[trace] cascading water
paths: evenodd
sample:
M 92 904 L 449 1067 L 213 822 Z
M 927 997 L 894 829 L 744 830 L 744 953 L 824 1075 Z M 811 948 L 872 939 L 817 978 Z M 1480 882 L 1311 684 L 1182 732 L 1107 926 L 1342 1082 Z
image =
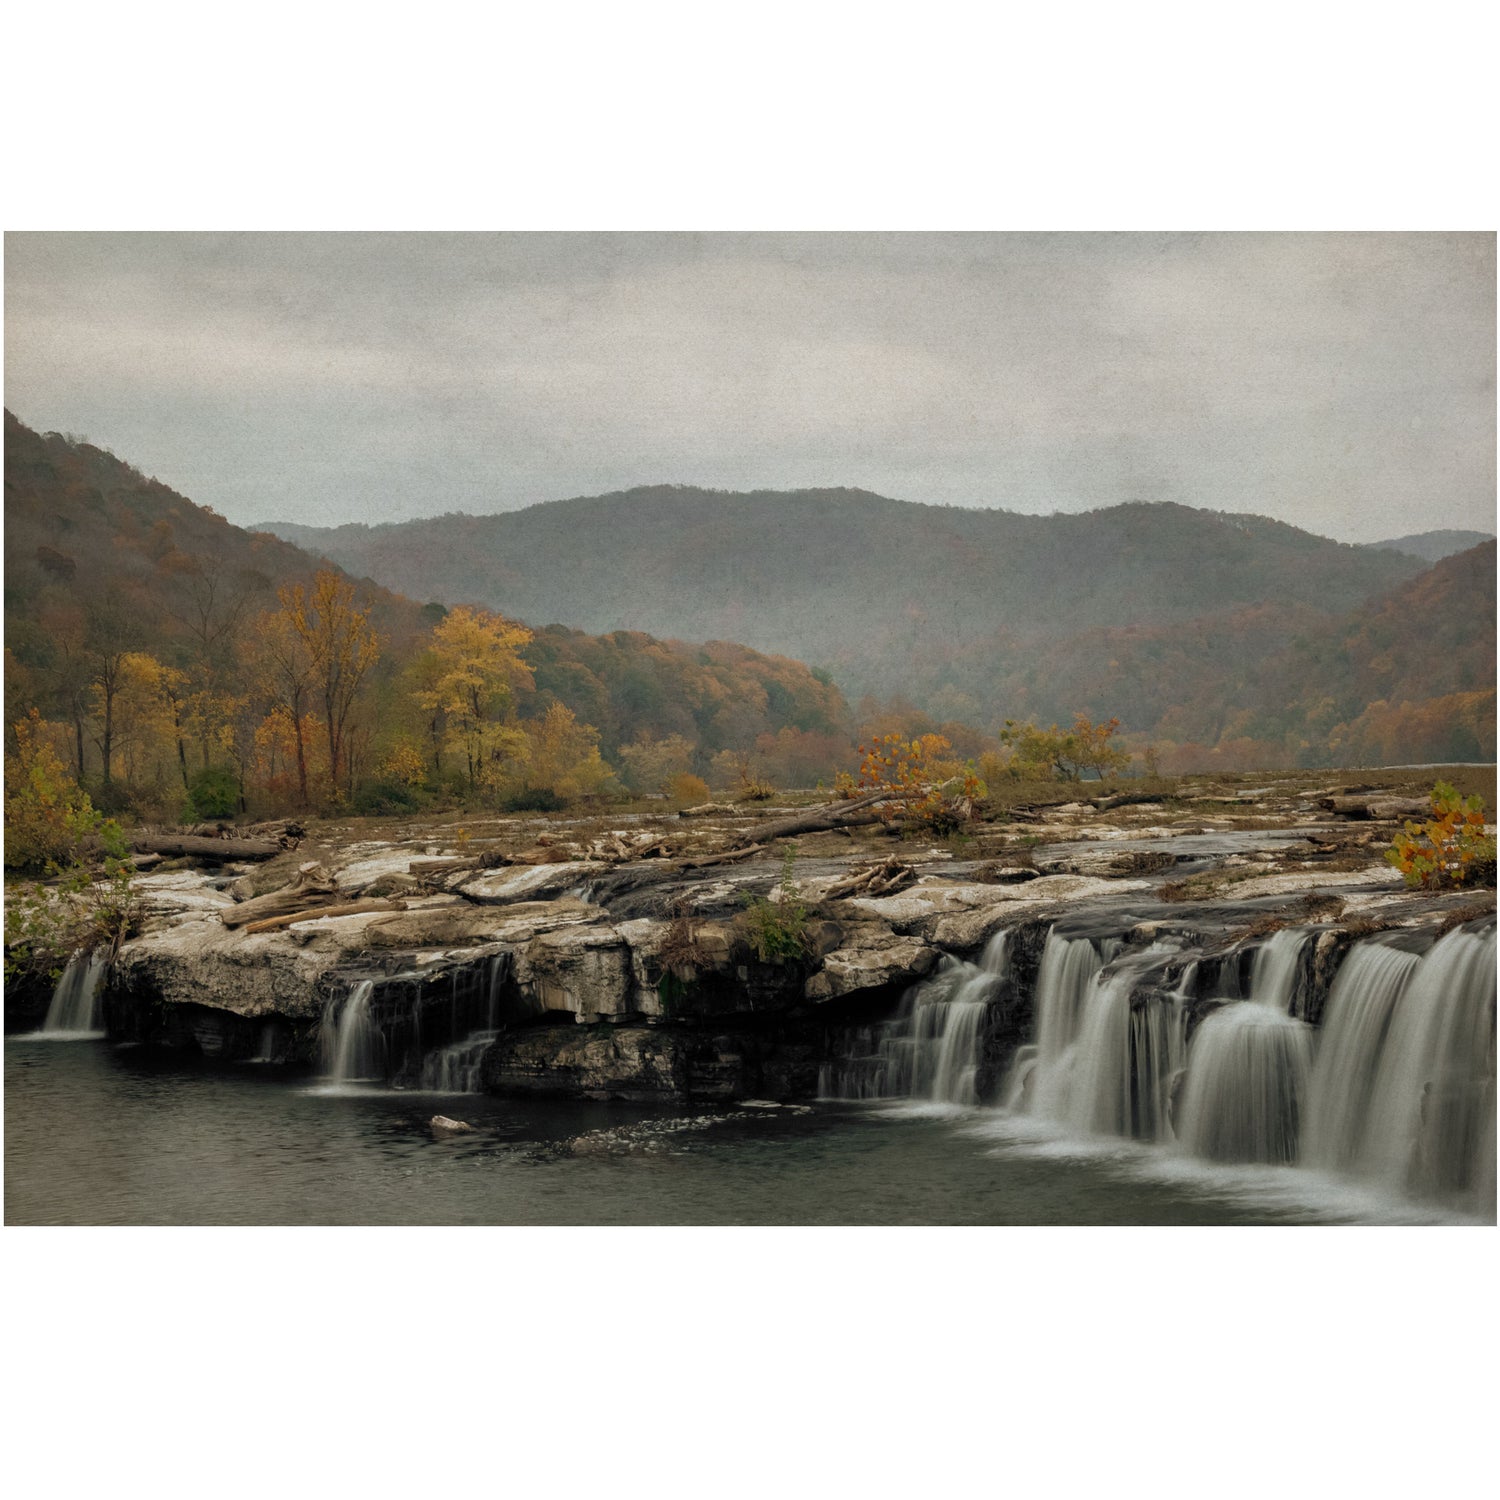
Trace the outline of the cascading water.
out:
M 977 965 L 946 957 L 935 974 L 908 990 L 895 1018 L 877 1031 L 863 1034 L 866 1048 L 825 1067 L 819 1080 L 822 1097 L 849 1099 L 912 1099 L 972 1106 L 979 1103 L 978 1080 L 984 1036 L 983 1022 L 990 1005 L 1001 996 L 1008 977 L 1008 932 L 1000 931 L 990 938 Z
M 1250 1000 L 1288 1014 L 1293 1012 L 1301 981 L 1301 954 L 1309 935 L 1304 929 L 1284 928 L 1272 934 L 1266 942 L 1256 949 L 1252 958 Z
M 55 987 L 41 1031 L 54 1039 L 91 1038 L 103 1035 L 102 986 L 109 962 L 98 950 L 91 952 L 78 952 L 71 957 Z
M 1034 1048 L 1020 1048 L 1013 1063 L 1004 1096 L 1006 1108 L 1048 1119 L 1083 1134 L 1161 1140 L 1169 1134 L 1169 1098 L 1172 1079 L 1182 1067 L 1185 1025 L 1179 995 L 1152 992 L 1146 981 L 1173 950 L 1156 947 L 1116 960 L 1106 973 L 1103 958 L 1090 939 L 1064 937 L 1052 931 L 1044 949 L 1037 987 L 1037 1042 Z
M 1192 1039 L 1177 1134 L 1186 1151 L 1209 1160 L 1254 1163 L 1288 1163 L 1296 1160 L 1302 1106 L 1312 1062 L 1312 1028 L 1266 1005 L 1242 1002 L 1227 1004 L 1203 1022 Z
M 1448 1200 L 1492 1215 L 1495 1209 L 1496 1124 L 1495 931 L 1455 931 L 1444 937 L 1423 957 L 1393 1003 L 1391 1021 L 1379 1045 L 1363 1135 L 1351 1166 L 1355 1174 L 1419 1196 Z
M 384 1079 L 382 1038 L 370 1012 L 375 981 L 365 979 L 355 985 L 340 1008 L 336 999 L 331 999 L 325 1007 L 322 1023 L 322 1051 L 325 1070 L 331 1082 L 337 1085 L 360 1081 L 378 1081 Z
M 1288 1163 L 1296 1161 L 1313 1057 L 1313 1028 L 1289 1014 L 1299 991 L 1302 948 L 1310 936 L 1305 930 L 1288 928 L 1276 932 L 1253 954 L 1250 995 L 1246 1000 L 1224 1004 L 1198 1026 L 1189 1051 L 1176 1134 L 1185 1150 L 1210 1160 L 1253 1163 Z
M 1335 977 L 1325 1009 L 1309 1093 L 1302 1153 L 1304 1164 L 1330 1170 L 1349 1170 L 1357 1162 L 1368 1125 L 1371 1100 L 1380 1058 L 1397 1005 L 1420 961 L 1417 956 L 1382 943 L 1366 942 L 1353 947 Z
M 463 1038 L 427 1054 L 423 1061 L 421 1084 L 423 1089 L 448 1093 L 474 1093 L 480 1090 L 481 1066 L 484 1054 L 498 1036 L 501 987 L 509 968 L 510 953 L 502 952 L 491 957 L 487 979 L 486 1026 L 470 1032 Z

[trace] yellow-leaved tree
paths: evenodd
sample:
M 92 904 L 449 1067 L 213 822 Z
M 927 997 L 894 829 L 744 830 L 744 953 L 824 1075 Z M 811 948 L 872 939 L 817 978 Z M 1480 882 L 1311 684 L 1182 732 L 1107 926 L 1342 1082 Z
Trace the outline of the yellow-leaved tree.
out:
M 414 699 L 428 717 L 434 744 L 435 769 L 441 771 L 441 753 L 447 749 L 463 755 L 471 790 L 493 780 L 522 747 L 513 725 L 516 689 L 531 684 L 531 672 L 518 653 L 533 637 L 529 629 L 490 611 L 465 606 L 452 610 L 434 627 L 431 648 L 416 665 Z

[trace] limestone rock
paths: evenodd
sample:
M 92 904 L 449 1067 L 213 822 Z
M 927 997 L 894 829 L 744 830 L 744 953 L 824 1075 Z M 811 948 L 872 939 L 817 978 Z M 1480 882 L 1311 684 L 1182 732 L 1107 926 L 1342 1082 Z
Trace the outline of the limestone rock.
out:
M 457 900 L 445 906 L 417 909 L 371 921 L 366 930 L 368 945 L 379 948 L 449 948 L 491 943 L 525 944 L 540 934 L 564 926 L 601 922 L 606 914 L 599 908 L 577 900 L 566 899 L 521 903 L 503 908 L 481 907 Z
M 448 882 L 449 888 L 459 891 L 466 899 L 483 904 L 502 905 L 561 894 L 582 885 L 592 876 L 610 868 L 605 862 L 585 860 L 458 874 Z
M 929 972 L 940 957 L 936 950 L 918 939 L 899 936 L 880 924 L 866 923 L 846 930 L 840 947 L 824 957 L 822 967 L 807 980 L 803 992 L 807 1000 L 822 1001 L 855 992 L 911 983 Z
M 540 1011 L 568 1011 L 581 1021 L 604 1016 L 621 1016 L 638 1012 L 657 1014 L 661 1008 L 654 991 L 638 997 L 628 945 L 615 927 L 604 925 L 558 927 L 534 937 L 515 957 L 514 979 L 525 997 Z

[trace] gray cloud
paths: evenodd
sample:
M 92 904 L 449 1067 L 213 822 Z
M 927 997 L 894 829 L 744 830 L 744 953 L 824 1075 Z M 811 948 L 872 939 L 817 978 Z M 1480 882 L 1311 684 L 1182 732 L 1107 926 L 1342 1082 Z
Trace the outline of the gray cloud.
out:
M 644 483 L 683 482 L 730 488 L 856 485 L 905 499 L 1050 512 L 1149 498 L 1264 513 L 1352 541 L 1447 525 L 1494 529 L 1495 239 L 1484 234 L 1004 235 L 277 235 L 9 234 L 6 239 L 7 405 L 34 426 L 85 434 L 235 521 L 395 519 L 455 509 L 490 511 Z

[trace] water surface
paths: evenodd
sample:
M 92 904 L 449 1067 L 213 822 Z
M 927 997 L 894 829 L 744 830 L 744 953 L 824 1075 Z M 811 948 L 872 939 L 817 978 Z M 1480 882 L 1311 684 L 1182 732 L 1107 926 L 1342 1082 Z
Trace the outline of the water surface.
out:
M 1210 1224 L 1431 1221 L 1432 1215 L 1287 1168 L 1215 1168 L 1126 1141 L 1071 1141 L 995 1111 L 827 1102 L 800 1111 L 499 1099 L 354 1087 L 333 1091 L 319 1079 L 264 1065 L 207 1066 L 100 1040 L 63 1043 L 12 1036 L 5 1043 L 5 1212 L 9 1224 L 643 1224 L 801 1225 Z M 439 1113 L 470 1121 L 476 1131 L 451 1141 L 434 1140 L 426 1122 Z

